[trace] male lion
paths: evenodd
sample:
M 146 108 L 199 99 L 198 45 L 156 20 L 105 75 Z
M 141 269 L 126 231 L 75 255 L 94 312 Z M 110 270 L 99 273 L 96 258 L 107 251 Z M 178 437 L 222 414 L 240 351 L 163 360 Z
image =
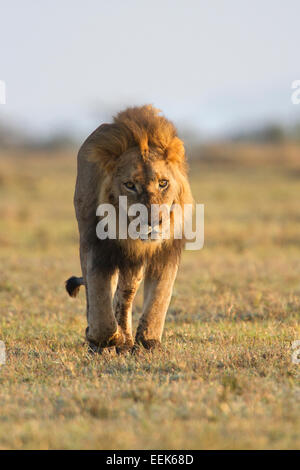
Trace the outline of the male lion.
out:
M 86 290 L 88 326 L 86 330 L 86 338 L 92 350 L 115 346 L 118 352 L 131 349 L 134 345 L 132 330 L 132 303 L 140 283 L 144 277 L 144 306 L 135 337 L 135 344 L 141 344 L 148 350 L 160 344 L 166 313 L 168 308 L 177 271 L 184 239 L 174 239 L 174 230 L 170 232 L 170 239 L 147 240 L 126 238 L 98 239 L 96 232 L 96 226 L 99 219 L 96 215 L 97 205 L 104 203 L 112 204 L 119 214 L 119 196 L 127 196 L 128 204 L 141 203 L 150 209 L 152 204 L 166 204 L 170 211 L 169 220 L 172 227 L 174 217 L 171 209 L 173 204 L 185 205 L 193 203 L 187 175 L 184 146 L 182 142 L 177 136 L 175 126 L 150 105 L 140 107 L 133 107 L 119 113 L 114 119 L 112 124 L 103 124 L 94 131 L 83 144 L 78 155 L 78 170 L 74 202 L 80 237 L 80 254 L 82 277 L 71 277 L 66 283 L 66 289 L 71 296 L 76 296 L 80 286 L 85 284 Z M 147 224 L 150 234 L 153 227 L 149 218 Z M 159 218 L 159 230 L 162 231 L 162 220 Z

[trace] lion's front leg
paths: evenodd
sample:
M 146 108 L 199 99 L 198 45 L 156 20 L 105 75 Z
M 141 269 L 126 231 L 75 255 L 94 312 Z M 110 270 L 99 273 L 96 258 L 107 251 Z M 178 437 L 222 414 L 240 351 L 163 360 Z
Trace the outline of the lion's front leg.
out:
M 147 268 L 145 276 L 144 295 L 144 305 L 142 315 L 140 319 L 136 335 L 136 343 L 141 344 L 147 349 L 151 349 L 160 344 L 163 331 L 166 314 L 170 301 L 174 283 L 178 267 L 178 264 L 174 262 L 170 262 L 170 263 L 160 267 L 160 269 L 154 269 L 151 265 Z
M 122 346 L 117 348 L 117 352 L 121 352 L 132 349 L 134 343 L 132 333 L 132 306 L 135 295 L 142 280 L 143 272 L 143 267 L 138 267 L 134 269 L 122 270 L 120 271 L 117 289 L 114 300 L 115 315 L 119 325 L 125 338 L 125 342 Z
M 88 302 L 88 326 L 86 332 L 87 339 L 92 349 L 109 347 L 114 346 L 121 346 L 124 342 L 124 336 L 121 329 L 116 320 L 113 310 L 113 298 L 116 279 L 116 272 L 106 271 L 101 270 L 101 266 L 99 267 L 95 261 L 95 256 L 92 249 L 88 254 L 87 259 L 87 277 L 86 275 Z

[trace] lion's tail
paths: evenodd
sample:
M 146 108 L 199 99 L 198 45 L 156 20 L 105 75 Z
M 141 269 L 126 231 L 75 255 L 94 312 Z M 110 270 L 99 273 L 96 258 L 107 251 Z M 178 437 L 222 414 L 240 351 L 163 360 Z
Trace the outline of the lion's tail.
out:
M 80 286 L 85 284 L 84 283 L 83 277 L 81 277 L 71 276 L 65 283 L 65 287 L 68 293 L 71 297 L 76 297 L 80 289 Z

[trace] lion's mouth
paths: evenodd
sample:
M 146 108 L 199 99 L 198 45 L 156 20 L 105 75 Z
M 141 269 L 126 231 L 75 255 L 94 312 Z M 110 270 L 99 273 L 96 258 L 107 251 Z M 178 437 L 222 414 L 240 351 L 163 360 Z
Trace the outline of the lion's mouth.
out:
M 153 243 L 161 241 L 162 238 L 161 237 L 153 239 L 154 238 L 149 237 L 147 238 L 140 238 L 140 240 L 144 243 Z
M 161 238 L 161 232 L 159 228 L 159 226 L 153 227 L 146 225 L 147 226 L 142 226 L 139 233 L 140 234 L 139 239 L 144 242 L 156 242 L 160 240 Z

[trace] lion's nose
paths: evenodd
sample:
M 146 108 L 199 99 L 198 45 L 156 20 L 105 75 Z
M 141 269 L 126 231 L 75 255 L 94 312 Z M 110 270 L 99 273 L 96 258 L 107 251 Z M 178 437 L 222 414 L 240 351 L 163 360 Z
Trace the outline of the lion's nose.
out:
M 141 227 L 140 234 L 146 236 L 150 233 L 152 232 L 152 227 L 148 225 L 145 225 Z

